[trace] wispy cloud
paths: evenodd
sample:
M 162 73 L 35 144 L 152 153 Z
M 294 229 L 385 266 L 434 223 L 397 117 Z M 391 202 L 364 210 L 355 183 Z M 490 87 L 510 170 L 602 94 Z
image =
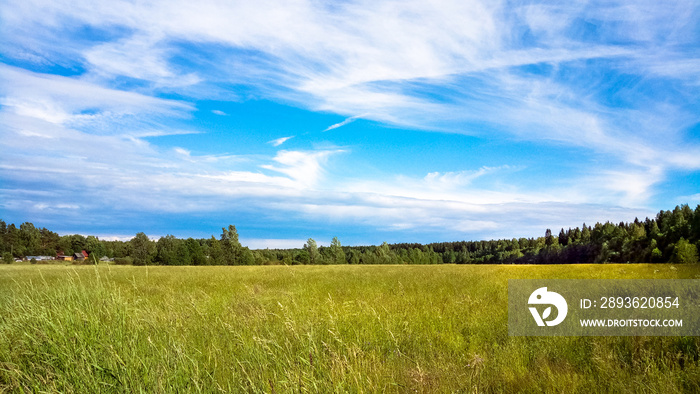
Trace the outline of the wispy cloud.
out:
M 180 147 L 176 147 L 175 149 L 174 147 L 174 151 L 179 154 L 184 156 L 189 157 L 191 153 L 190 151 Z
M 347 118 L 341 122 L 332 125 L 323 130 L 324 132 L 328 131 L 333 130 L 351 123 L 360 118 L 362 117 L 360 116 L 355 116 Z
M 466 186 L 470 184 L 475 180 L 485 175 L 503 170 L 509 170 L 513 169 L 511 166 L 505 165 L 498 167 L 482 167 L 475 171 L 465 171 L 441 173 L 437 172 L 432 172 L 426 175 L 423 180 L 426 186 L 428 186 L 433 189 L 444 190 Z
M 35 73 L 0 64 L 0 85 L 1 103 L 6 112 L 52 123 L 72 126 L 95 132 L 122 132 L 125 126 L 136 127 L 152 131 L 158 117 L 184 117 L 194 108 L 189 104 L 181 101 L 162 99 L 137 93 L 106 88 L 97 84 L 66 77 Z
M 294 138 L 294 136 L 289 136 L 287 137 L 283 137 L 273 140 L 269 141 L 268 143 L 272 144 L 273 146 L 277 147 L 283 144 L 287 141 L 292 138 Z
M 195 73 L 181 74 L 174 72 L 168 60 L 170 56 L 168 47 L 160 43 L 158 38 L 151 34 L 136 35 L 114 42 L 110 42 L 91 47 L 83 53 L 89 65 L 90 69 L 95 75 L 105 78 L 112 78 L 116 76 L 124 76 L 151 82 L 157 87 L 183 87 L 198 84 L 201 80 Z
M 327 150 L 323 151 L 308 152 L 294 151 L 279 151 L 273 160 L 279 164 L 275 165 L 263 165 L 262 168 L 270 170 L 287 175 L 304 187 L 314 187 L 319 183 L 324 172 L 323 165 L 330 155 L 342 152 L 342 150 Z

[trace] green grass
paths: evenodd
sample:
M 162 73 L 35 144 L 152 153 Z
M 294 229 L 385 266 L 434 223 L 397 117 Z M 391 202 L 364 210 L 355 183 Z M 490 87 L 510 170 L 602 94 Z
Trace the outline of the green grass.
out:
M 700 278 L 699 266 L 643 265 L 483 266 L 330 266 L 171 267 L 11 265 L 0 267 L 0 392 L 342 392 L 700 392 L 700 339 L 695 337 L 509 337 L 507 331 L 507 278 Z

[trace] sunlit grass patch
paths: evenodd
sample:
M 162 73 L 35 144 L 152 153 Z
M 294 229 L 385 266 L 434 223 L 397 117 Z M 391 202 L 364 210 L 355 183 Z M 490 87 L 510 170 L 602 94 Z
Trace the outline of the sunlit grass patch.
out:
M 690 392 L 700 390 L 699 343 L 698 338 L 628 337 L 509 337 L 507 329 L 507 278 L 694 278 L 699 272 L 697 267 L 658 265 L 534 266 L 445 266 L 145 267 L 117 266 L 0 266 L 0 388 L 9 391 L 116 392 L 213 392 L 217 391 L 292 392 L 572 392 Z

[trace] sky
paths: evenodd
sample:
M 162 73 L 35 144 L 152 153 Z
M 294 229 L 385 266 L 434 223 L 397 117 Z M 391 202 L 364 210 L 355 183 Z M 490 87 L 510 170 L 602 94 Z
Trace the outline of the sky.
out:
M 697 0 L 663 1 L 412 1 L 357 1 L 3 0 L 0 4 L 0 217 L 8 223 L 31 222 L 64 235 L 73 233 L 128 240 L 141 231 L 155 239 L 168 233 L 180 237 L 219 237 L 222 227 L 235 224 L 243 244 L 252 248 L 301 247 L 310 236 L 323 246 L 337 236 L 343 245 L 474 240 L 543 236 L 546 228 L 555 230 L 607 221 L 634 221 L 685 203 L 695 207 L 700 201 L 700 4 Z

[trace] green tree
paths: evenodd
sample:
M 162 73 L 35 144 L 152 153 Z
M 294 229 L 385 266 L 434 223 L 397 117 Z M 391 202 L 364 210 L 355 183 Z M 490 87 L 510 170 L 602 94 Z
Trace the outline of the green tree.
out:
M 166 265 L 174 265 L 175 263 L 177 251 L 177 240 L 175 236 L 171 235 L 167 235 L 162 237 L 157 241 L 156 246 L 157 251 L 155 260 L 157 264 Z
M 93 236 L 87 236 L 86 241 L 85 249 L 89 254 L 90 256 L 94 256 L 98 259 L 106 255 L 106 250 L 103 244 L 97 237 Z
M 6 246 L 8 250 L 9 248 L 6 244 L 7 225 L 5 221 L 0 219 L 0 252 L 5 252 L 6 250 Z
M 551 229 L 546 229 L 545 236 L 545 246 L 547 247 L 551 247 L 554 243 L 558 242 L 558 239 L 555 239 L 552 233 Z
M 255 257 L 252 251 L 247 247 L 243 247 L 241 251 L 240 259 L 239 264 L 244 265 L 254 265 L 255 263 Z
M 42 255 L 55 255 L 57 251 L 58 245 L 60 238 L 58 234 L 43 227 L 40 231 L 40 246 Z
M 337 237 L 334 237 L 331 242 L 330 248 L 330 252 L 332 263 L 337 264 L 346 264 L 346 257 L 345 253 L 342 248 L 341 244 Z
M 305 249 L 301 249 L 303 250 L 298 250 L 295 254 L 293 262 L 293 264 L 300 264 L 302 265 L 309 264 L 310 260 L 308 251 Z
M 680 206 L 676 206 L 671 215 L 670 222 L 670 227 L 667 234 L 673 242 L 682 238 L 687 239 L 691 233 L 691 223 L 693 212 L 686 203 Z
M 359 251 L 355 250 L 351 250 L 347 253 L 349 254 L 348 263 L 351 264 L 360 264 L 361 254 Z
M 398 263 L 396 254 L 391 250 L 387 242 L 383 242 L 380 246 L 375 249 L 375 254 L 377 258 L 376 264 L 394 264 Z
M 242 248 L 236 228 L 234 225 L 229 225 L 227 229 L 222 227 L 221 246 L 223 254 L 223 260 L 226 265 L 235 265 L 241 263 Z
M 676 245 L 674 249 L 674 261 L 677 263 L 698 263 L 698 251 L 696 245 L 689 242 L 684 238 L 680 238 Z
M 109 244 L 113 254 L 109 256 L 111 257 L 117 258 L 121 258 L 128 257 L 131 253 L 131 242 L 113 241 Z
M 66 255 L 70 255 L 73 253 L 72 244 L 70 236 L 63 236 L 59 239 L 58 246 L 58 252 L 62 253 Z
M 192 238 L 188 238 L 185 242 L 191 261 L 190 263 L 193 265 L 206 265 L 207 263 L 201 244 L 196 240 Z
M 183 240 L 177 238 L 177 249 L 174 264 L 182 266 L 185 265 L 191 265 L 191 258 L 187 246 Z
M 311 238 L 309 238 L 303 248 L 308 254 L 309 262 L 311 264 L 318 264 L 320 261 L 320 254 L 318 250 L 317 244 L 315 240 Z
M 59 251 L 63 251 L 67 255 L 80 252 L 83 250 L 87 250 L 87 240 L 84 236 L 77 234 L 62 236 L 59 241 L 58 244 Z
M 224 257 L 223 258 L 224 253 L 220 242 L 213 235 L 209 241 L 208 265 L 221 265 L 225 264 Z
M 155 243 L 149 239 L 145 233 L 139 231 L 135 237 L 130 240 L 131 248 L 131 255 L 134 265 L 147 265 L 151 263 L 157 252 Z
M 690 221 L 691 223 L 691 239 L 696 242 L 700 240 L 700 204 L 698 204 L 693 213 Z
M 20 225 L 19 232 L 19 238 L 21 246 L 24 248 L 24 254 L 34 255 L 40 253 L 40 232 L 33 224 L 29 222 L 25 222 Z
M 647 233 L 650 239 L 658 239 L 660 236 L 661 231 L 656 220 L 650 220 L 647 225 L 648 229 Z
M 589 243 L 591 239 L 591 232 L 589 227 L 584 223 L 583 223 L 581 231 L 581 241 L 584 245 L 585 244 Z
M 570 230 L 566 233 L 562 227 L 561 229 L 558 236 L 558 241 L 560 245 L 564 246 L 569 244 L 570 240 L 570 236 L 571 230 L 569 229 Z
M 6 250 L 10 251 L 13 257 L 20 257 L 24 252 L 24 247 L 20 244 L 19 235 L 19 231 L 14 224 L 9 224 L 7 227 L 7 231 L 5 235 L 5 244 Z
M 424 259 L 424 254 L 422 250 L 418 248 L 413 248 L 409 251 L 408 256 L 408 262 L 411 264 L 422 264 Z

